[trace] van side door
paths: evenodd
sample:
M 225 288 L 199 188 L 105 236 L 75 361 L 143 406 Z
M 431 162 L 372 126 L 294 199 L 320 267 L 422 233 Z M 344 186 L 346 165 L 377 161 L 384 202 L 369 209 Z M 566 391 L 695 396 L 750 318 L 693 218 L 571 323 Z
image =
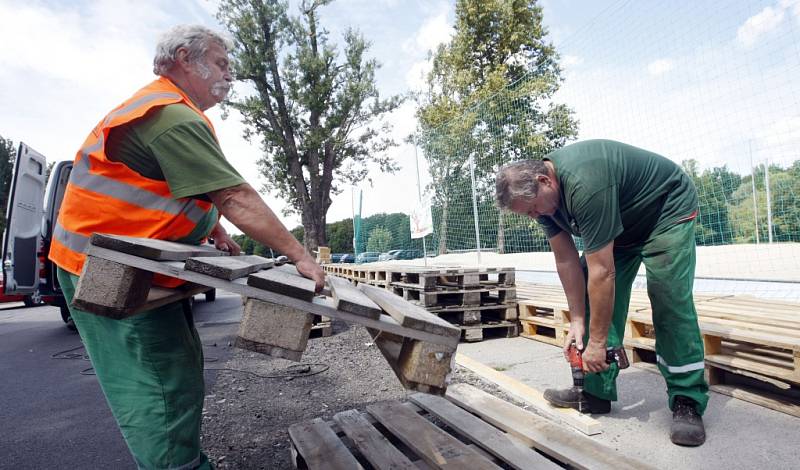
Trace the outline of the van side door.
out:
M 3 244 L 3 264 L 4 286 L 6 294 L 31 294 L 37 290 L 39 283 L 39 268 L 38 251 L 41 241 L 42 222 L 44 213 L 43 208 L 47 166 L 45 157 L 21 142 L 16 156 L 6 215 L 7 224 Z

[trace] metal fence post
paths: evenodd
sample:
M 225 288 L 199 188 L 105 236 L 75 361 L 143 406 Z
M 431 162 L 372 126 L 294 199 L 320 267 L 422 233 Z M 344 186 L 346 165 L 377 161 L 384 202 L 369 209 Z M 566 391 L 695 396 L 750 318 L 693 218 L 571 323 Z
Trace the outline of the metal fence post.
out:
M 477 206 L 477 199 L 476 190 L 475 175 L 474 152 L 470 156 L 470 164 L 471 184 L 473 204 L 473 209 L 475 228 L 477 251 L 477 256 L 478 264 L 481 265 L 481 247 L 479 231 L 479 222 Z

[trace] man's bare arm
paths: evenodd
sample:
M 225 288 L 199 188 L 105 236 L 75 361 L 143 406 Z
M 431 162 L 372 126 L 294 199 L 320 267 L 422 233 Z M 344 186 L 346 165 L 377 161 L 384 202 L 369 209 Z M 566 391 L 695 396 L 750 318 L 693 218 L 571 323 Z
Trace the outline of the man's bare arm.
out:
M 570 314 L 570 332 L 565 341 L 564 348 L 565 356 L 573 338 L 576 342 L 579 348 L 583 348 L 583 336 L 585 329 L 585 303 L 586 287 L 583 273 L 578 253 L 571 236 L 563 231 L 548 240 L 555 257 L 557 271 L 567 298 Z
M 586 255 L 588 270 L 588 290 L 591 315 L 590 324 L 589 344 L 584 359 L 585 368 L 592 372 L 598 372 L 607 369 L 605 362 L 605 351 L 609 328 L 612 319 L 615 293 L 615 268 L 613 252 L 614 243 L 613 241 L 596 251 Z
M 294 263 L 300 273 L 306 277 L 315 281 L 318 292 L 324 286 L 324 272 L 305 249 L 283 225 L 274 213 L 264 202 L 256 191 L 247 182 L 239 185 L 211 192 L 208 195 L 221 214 L 248 236 L 263 245 L 268 246 L 288 256 Z

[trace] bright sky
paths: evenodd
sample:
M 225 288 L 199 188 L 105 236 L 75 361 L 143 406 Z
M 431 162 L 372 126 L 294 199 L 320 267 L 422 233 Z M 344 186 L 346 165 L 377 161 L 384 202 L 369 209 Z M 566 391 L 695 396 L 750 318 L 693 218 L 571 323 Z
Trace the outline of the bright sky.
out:
M 543 0 L 544 20 L 561 55 L 565 81 L 556 99 L 573 107 L 580 122 L 580 138 L 613 138 L 663 153 L 677 161 L 695 157 L 704 167 L 724 164 L 747 174 L 751 152 L 755 161 L 791 162 L 800 146 L 800 0 L 735 0 L 696 2 L 609 0 Z M 142 0 L 72 1 L 0 0 L 0 135 L 31 146 L 52 160 L 71 159 L 96 121 L 152 78 L 152 57 L 158 33 L 177 23 L 201 23 L 218 28 L 213 16 L 217 2 L 204 0 Z M 357 27 L 372 44 L 369 53 L 384 65 L 377 75 L 378 85 L 385 96 L 420 88 L 429 50 L 450 37 L 454 20 L 454 2 L 437 0 L 339 0 L 321 10 L 320 19 L 336 41 L 347 26 Z M 390 151 L 402 168 L 395 176 L 372 173 L 372 184 L 364 183 L 363 215 L 410 210 L 416 198 L 415 148 L 404 144 Z M 243 128 L 235 114 L 223 122 L 217 110 L 210 110 L 224 151 L 235 167 L 257 188 L 261 187 L 256 165 L 260 150 L 242 139 Z M 392 116 L 398 142 L 415 129 L 413 102 L 409 102 Z M 327 217 L 329 222 L 352 216 L 351 190 L 336 197 Z M 278 214 L 285 203 L 267 195 L 265 199 Z M 282 218 L 289 228 L 299 225 L 299 216 Z M 423 185 L 427 180 L 424 159 L 419 155 Z

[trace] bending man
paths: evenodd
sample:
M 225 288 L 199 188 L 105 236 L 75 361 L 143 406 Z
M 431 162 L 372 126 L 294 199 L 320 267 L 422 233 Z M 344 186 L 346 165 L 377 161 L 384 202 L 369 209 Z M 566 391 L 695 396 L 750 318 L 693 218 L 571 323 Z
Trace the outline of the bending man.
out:
M 584 352 L 585 388 L 582 394 L 574 389 L 546 389 L 544 397 L 555 406 L 573 408 L 598 414 L 611 412 L 611 401 L 617 401 L 616 380 L 619 370 L 616 364 L 605 364 L 606 349 L 622 344 L 632 284 L 643 261 L 646 269 L 648 295 L 652 306 L 658 368 L 666 380 L 669 406 L 674 412 L 670 439 L 678 445 L 697 446 L 705 441 L 705 431 L 701 417 L 708 402 L 707 387 L 704 377 L 704 352 L 692 295 L 695 265 L 695 220 L 698 204 L 695 187 L 689 177 L 673 162 L 659 155 L 629 145 L 607 140 L 591 140 L 570 145 L 549 154 L 541 161 L 525 161 L 509 164 L 500 169 L 496 179 L 496 193 L 500 208 L 536 219 L 544 228 L 556 260 L 558 274 L 566 294 L 571 315 L 570 331 L 564 343 L 565 354 L 573 339 Z M 585 256 L 579 256 L 572 236 L 582 238 Z

